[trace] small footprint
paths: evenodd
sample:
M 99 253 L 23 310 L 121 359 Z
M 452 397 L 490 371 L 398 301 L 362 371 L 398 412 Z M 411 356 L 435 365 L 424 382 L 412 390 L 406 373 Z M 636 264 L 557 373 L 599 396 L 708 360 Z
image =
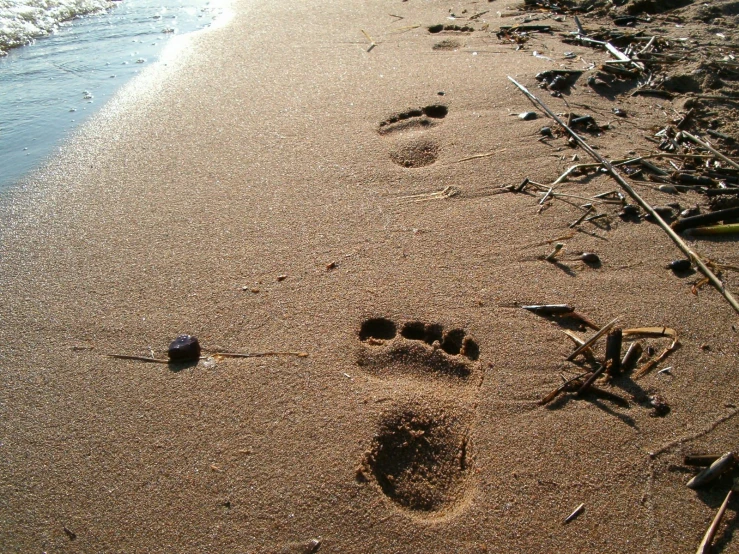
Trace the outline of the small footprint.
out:
M 471 33 L 475 30 L 473 27 L 465 25 L 463 26 L 452 24 L 435 24 L 437 25 L 432 25 L 427 28 L 429 33 L 433 34 L 437 34 L 442 32 L 465 33 Z
M 390 158 L 393 163 L 405 168 L 418 168 L 431 165 L 437 161 L 440 149 L 436 141 L 428 138 L 420 138 L 416 136 L 398 138 L 390 153 Z M 448 113 L 447 105 L 435 104 L 421 108 L 408 110 L 394 115 L 379 124 L 378 132 L 382 135 L 387 135 L 402 131 L 407 131 L 415 129 L 424 129 L 434 125 L 434 120 L 443 119 Z
M 432 47 L 433 50 L 438 50 L 449 51 L 458 49 L 462 47 L 462 43 L 458 40 L 454 39 L 444 39 L 434 44 Z
M 378 132 L 383 135 L 407 129 L 429 127 L 433 125 L 433 120 L 442 119 L 446 117 L 448 113 L 448 107 L 441 104 L 434 104 L 422 108 L 410 109 L 396 114 L 383 121 L 379 125 Z
M 360 329 L 359 337 L 364 347 L 360 351 L 357 364 L 378 375 L 391 375 L 395 373 L 411 373 L 421 376 L 451 377 L 465 381 L 475 377 L 476 364 L 471 363 L 479 359 L 479 347 L 474 339 L 461 329 L 453 329 L 445 332 L 441 325 L 413 321 L 404 324 L 399 331 L 394 321 L 383 318 L 375 318 L 364 321 Z
M 357 471 L 357 479 L 361 482 L 373 482 L 397 507 L 413 516 L 429 518 L 449 515 L 462 505 L 468 494 L 473 463 L 471 436 L 483 373 L 478 362 L 480 351 L 477 342 L 462 329 L 444 330 L 441 325 L 415 321 L 406 323 L 399 328 L 394 321 L 382 318 L 364 320 L 359 332 L 359 350 L 357 362 L 366 372 L 378 378 L 395 382 L 399 394 L 393 405 L 381 416 L 377 432 Z
M 402 167 L 409 168 L 416 168 L 428 166 L 436 162 L 439 152 L 439 147 L 433 140 L 421 139 L 419 140 L 413 140 L 397 145 L 395 149 L 390 153 L 390 157 L 393 162 Z

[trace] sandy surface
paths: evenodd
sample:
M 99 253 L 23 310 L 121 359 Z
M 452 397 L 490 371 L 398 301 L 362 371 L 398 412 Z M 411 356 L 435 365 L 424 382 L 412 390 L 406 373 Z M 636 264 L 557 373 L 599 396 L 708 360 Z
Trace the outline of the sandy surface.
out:
M 241 0 L 229 25 L 197 36 L 185 48 L 122 94 L 33 183 L 4 199 L 0 249 L 0 543 L 4 552 L 693 552 L 730 486 L 728 477 L 697 493 L 684 486 L 696 469 L 682 465 L 685 453 L 737 450 L 738 316 L 715 289 L 689 290 L 700 275 L 676 276 L 664 266 L 682 255 L 657 224 L 619 220 L 616 206 L 603 206 L 611 225 L 568 228 L 583 210 L 559 200 L 538 213 L 540 195 L 496 192 L 525 178 L 549 184 L 585 152 L 568 147 L 565 137 L 539 142 L 539 129 L 552 120 L 522 121 L 512 115 L 533 107 L 505 77 L 512 75 L 560 113 L 569 111 L 562 100 L 536 88 L 535 73 L 562 66 L 583 69 L 582 59 L 564 60 L 566 50 L 595 63 L 608 58 L 605 52 L 561 42 L 558 35 L 535 35 L 520 52 L 494 35 L 513 6 L 484 2 L 286 2 Z M 671 374 L 651 373 L 637 381 L 627 375 L 601 387 L 623 399 L 567 395 L 543 408 L 537 401 L 581 368 L 565 360 L 573 348 L 559 323 L 519 309 L 518 305 L 567 302 L 600 326 L 620 315 L 622 328 L 657 325 L 675 328 L 682 346 L 657 368 L 673 366 Z M 648 137 L 674 119 L 678 99 L 598 95 L 582 79 L 565 97 L 574 111 L 589 112 L 612 128 L 587 140 L 609 159 L 656 149 Z M 185 368 L 108 358 L 105 353 L 165 357 L 168 343 L 181 332 L 196 335 L 207 352 L 305 351 L 309 355 L 207 360 Z M 592 175 L 561 184 L 559 191 L 587 197 L 619 188 L 609 177 Z M 692 242 L 704 256 L 739 265 L 734 241 Z M 717 537 L 717 552 L 738 552 L 735 501 Z M 667 195 L 649 183 L 638 188 L 652 204 L 700 202 L 695 194 Z M 542 261 L 553 239 L 570 234 L 558 265 Z M 427 25 L 470 22 L 475 32 L 430 34 Z M 648 398 L 658 393 L 670 406 L 667 416 L 655 417 Z M 380 127 L 399 113 L 425 107 L 427 115 Z M 577 260 L 581 251 L 597 252 L 603 264 L 595 269 Z M 574 30 L 571 18 L 558 22 L 541 13 L 561 33 Z M 727 288 L 739 291 L 737 272 L 724 271 Z M 582 502 L 586 510 L 567 526 L 562 520 Z M 491 10 L 473 21 L 446 19 L 450 10 L 463 17 Z M 427 195 L 448 187 L 460 193 L 450 198 Z M 660 19 L 663 33 L 684 31 Z M 626 108 L 629 118 L 613 117 L 613 106 Z M 648 339 L 658 352 L 669 339 Z

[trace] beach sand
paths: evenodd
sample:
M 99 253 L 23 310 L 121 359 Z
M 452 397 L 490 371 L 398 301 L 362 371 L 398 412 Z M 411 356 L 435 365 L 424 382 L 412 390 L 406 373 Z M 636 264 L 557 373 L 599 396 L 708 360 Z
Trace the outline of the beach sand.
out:
M 562 43 L 556 35 L 538 35 L 521 51 L 494 38 L 507 7 L 498 2 L 285 2 L 237 1 L 228 25 L 188 38 L 187 46 L 132 84 L 27 185 L 3 200 L 0 244 L 2 325 L 0 329 L 0 543 L 4 552 L 693 552 L 729 488 L 726 478 L 696 493 L 684 485 L 696 470 L 682 465 L 686 452 L 722 453 L 737 448 L 738 316 L 717 290 L 705 287 L 695 295 L 689 289 L 699 275 L 676 276 L 664 265 L 683 256 L 657 224 L 622 221 L 608 205 L 610 226 L 570 229 L 583 210 L 559 200 L 537 214 L 540 196 L 497 192 L 524 179 L 549 184 L 584 153 L 561 138 L 538 142 L 540 128 L 552 120 L 523 121 L 511 115 L 534 108 L 506 77 L 510 74 L 562 114 L 564 101 L 536 88 L 535 74 L 562 65 L 569 49 L 596 63 L 607 53 Z M 566 394 L 545 407 L 537 401 L 581 369 L 565 360 L 573 348 L 558 322 L 524 311 L 521 304 L 569 304 L 600 326 L 619 316 L 620 327 L 666 326 L 677 330 L 681 347 L 656 368 L 673 367 L 671 374 L 652 372 L 638 381 L 625 376 L 602 388 L 624 399 Z M 574 111 L 591 113 L 612 128 L 588 140 L 608 159 L 657 148 L 645 138 L 675 117 L 669 100 L 644 96 L 612 101 L 581 83 L 566 98 Z M 306 352 L 308 357 L 219 358 L 183 368 L 105 357 L 114 354 L 166 357 L 168 343 L 180 333 L 195 334 L 208 352 Z M 619 188 L 608 176 L 591 174 L 561 185 L 561 192 L 587 197 Z M 710 259 L 737 264 L 735 242 L 699 241 L 694 247 Z M 428 33 L 427 26 L 449 22 L 449 9 L 462 16 L 492 10 L 469 23 L 476 31 Z M 720 553 L 738 552 L 735 502 L 717 539 Z M 698 195 L 669 195 L 644 186 L 638 190 L 653 204 L 698 202 Z M 570 234 L 558 265 L 542 261 L 554 240 Z M 669 414 L 656 418 L 648 397 L 658 394 L 670 405 Z M 578 260 L 582 251 L 596 252 L 603 263 L 594 269 Z M 426 114 L 381 126 L 397 114 L 426 107 Z M 585 512 L 566 526 L 562 520 L 583 502 Z M 737 273 L 725 272 L 726 287 L 739 291 Z M 552 24 L 564 33 L 574 28 L 570 18 Z M 629 118 L 613 117 L 613 105 L 626 107 Z M 439 325 L 451 332 L 431 346 Z M 671 341 L 648 339 L 658 351 Z

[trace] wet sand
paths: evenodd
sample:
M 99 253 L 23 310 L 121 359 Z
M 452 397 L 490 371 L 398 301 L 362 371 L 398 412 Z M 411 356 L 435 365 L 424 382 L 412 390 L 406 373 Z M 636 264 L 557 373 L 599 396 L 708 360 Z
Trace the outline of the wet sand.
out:
M 557 67 L 569 46 L 550 36 L 539 38 L 556 64 L 501 43 L 476 20 L 474 33 L 429 34 L 426 26 L 447 21 L 449 5 L 438 2 L 379 2 L 370 6 L 327 0 L 312 4 L 257 1 L 236 3 L 230 25 L 197 36 L 157 74 L 149 73 L 104 112 L 30 185 L 4 200 L 0 242 L 2 326 L 0 330 L 2 482 L 0 542 L 8 552 L 314 552 L 683 552 L 695 549 L 727 490 L 725 483 L 697 493 L 683 486 L 692 473 L 682 465 L 682 454 L 736 449 L 737 315 L 716 290 L 689 291 L 697 275 L 678 277 L 663 267 L 681 254 L 659 227 L 646 222 L 623 223 L 611 209 L 611 226 L 567 238 L 560 265 L 540 260 L 582 211 L 562 201 L 537 214 L 539 196 L 496 192 L 524 179 L 550 183 L 583 152 L 537 140 L 546 118 L 526 122 L 510 116 L 533 108 L 506 75 L 534 88 L 536 72 Z M 537 401 L 578 368 L 564 361 L 573 348 L 557 323 L 520 309 L 520 304 L 569 303 L 600 326 L 620 315 L 622 328 L 658 325 L 677 329 L 682 347 L 658 367 L 673 366 L 672 375 L 651 373 L 640 380 L 623 379 L 606 388 L 624 400 L 566 395 L 544 408 Z M 669 110 L 664 101 L 634 96 L 627 107 L 633 115 L 592 141 L 610 159 L 650 145 L 640 133 Z M 165 357 L 167 345 L 179 332 L 196 335 L 207 352 L 308 352 L 308 356 L 205 360 L 186 368 L 107 358 L 105 353 Z M 606 175 L 567 182 L 561 191 L 586 197 L 618 188 Z M 567 100 L 606 116 L 613 104 L 583 86 Z M 708 256 L 736 263 L 734 243 L 703 241 L 695 247 Z M 495 4 L 467 2 L 453 8 L 474 13 L 490 8 L 491 28 L 500 24 Z M 672 408 L 665 417 L 655 417 L 647 399 L 658 393 Z M 739 552 L 739 543 L 724 526 L 720 552 Z M 603 264 L 594 269 L 576 259 L 581 251 L 597 252 Z M 562 521 L 581 502 L 586 511 L 567 526 Z M 662 192 L 643 190 L 650 203 L 667 204 Z M 433 49 L 443 39 L 459 41 L 452 49 Z M 739 290 L 736 274 L 725 273 L 728 288 Z M 423 107 L 419 115 L 380 125 Z M 563 102 L 546 96 L 559 112 Z

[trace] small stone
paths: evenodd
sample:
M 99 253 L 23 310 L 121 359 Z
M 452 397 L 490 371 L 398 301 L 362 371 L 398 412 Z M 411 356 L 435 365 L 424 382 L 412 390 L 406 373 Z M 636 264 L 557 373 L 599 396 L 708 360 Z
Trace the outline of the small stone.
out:
M 651 417 L 663 417 L 667 415 L 670 411 L 670 407 L 667 402 L 660 394 L 655 394 L 649 397 L 649 401 L 652 411 L 650 414 Z
M 697 206 L 693 206 L 695 207 L 688 208 L 681 211 L 679 215 L 683 218 L 692 217 L 700 214 L 700 208 Z
M 287 275 L 282 274 L 277 276 L 277 281 L 280 282 L 284 281 L 287 277 Z
M 640 213 L 639 209 L 636 205 L 630 204 L 626 204 L 623 208 L 619 215 L 622 219 L 633 218 L 638 217 Z
M 550 127 L 545 127 L 547 126 L 540 128 L 540 133 L 542 136 L 551 137 L 552 135 L 552 131 Z
M 709 351 L 711 350 L 711 346 L 707 343 L 704 343 L 700 345 L 701 350 L 705 351 Z
M 667 267 L 669 269 L 676 273 L 689 271 L 691 268 L 691 264 L 690 260 L 684 259 L 676 260 L 669 263 Z
M 326 269 L 329 270 L 335 269 L 337 266 L 336 262 L 333 262 L 333 261 L 327 264 L 326 265 Z
M 594 253 L 588 252 L 584 252 L 580 257 L 581 261 L 582 261 L 588 264 L 598 264 L 600 263 L 600 259 L 598 255 Z
M 526 121 L 537 119 L 538 116 L 536 112 L 523 112 L 518 115 L 519 119 Z
M 673 218 L 673 208 L 666 206 L 654 206 L 653 209 L 661 218 L 665 220 L 669 220 Z M 647 213 L 644 218 L 649 221 L 653 221 L 654 219 L 650 213 Z
M 550 91 L 560 91 L 566 89 L 568 85 L 567 79 L 560 75 L 558 75 L 550 82 L 548 87 Z
M 678 190 L 677 189 L 674 185 L 667 184 L 663 184 L 658 187 L 659 191 L 671 194 L 677 194 Z
M 170 361 L 178 362 L 197 361 L 200 356 L 201 350 L 199 342 L 197 338 L 190 335 L 184 334 L 179 336 L 169 344 L 168 354 Z
M 613 114 L 619 117 L 627 117 L 627 114 L 623 109 L 619 108 L 613 108 Z
M 608 85 L 601 79 L 597 78 L 593 76 L 592 76 L 588 78 L 587 82 L 588 86 L 592 87 L 596 87 Z

